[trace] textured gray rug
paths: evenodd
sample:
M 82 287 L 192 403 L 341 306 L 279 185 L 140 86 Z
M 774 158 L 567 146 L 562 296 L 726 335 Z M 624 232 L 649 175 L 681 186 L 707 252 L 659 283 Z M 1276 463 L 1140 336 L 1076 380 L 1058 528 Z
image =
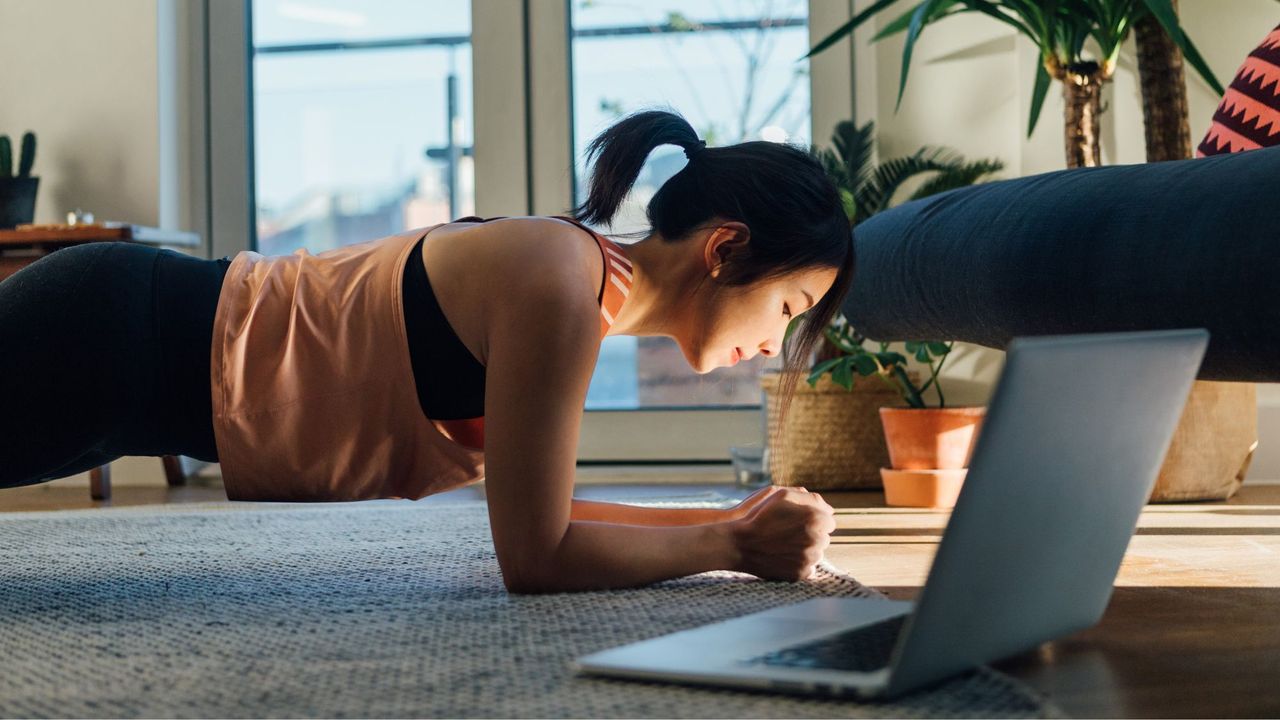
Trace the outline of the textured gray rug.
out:
M 566 664 L 574 657 L 596 650 L 820 595 L 865 595 L 873 593 L 831 566 L 815 581 L 781 584 L 731 572 L 708 573 L 635 590 L 535 596 L 510 596 L 503 590 L 483 502 L 451 505 L 361 503 L 271 506 L 240 510 L 164 506 L 0 515 L 0 715 L 80 717 L 301 717 L 822 717 L 1037 716 L 1058 714 L 1021 684 L 987 669 L 893 703 L 870 704 L 574 676 Z

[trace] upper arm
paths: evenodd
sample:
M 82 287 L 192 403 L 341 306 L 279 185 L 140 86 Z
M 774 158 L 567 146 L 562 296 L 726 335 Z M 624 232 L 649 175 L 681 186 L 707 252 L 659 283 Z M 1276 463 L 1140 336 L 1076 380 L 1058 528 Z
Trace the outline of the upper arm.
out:
M 495 547 L 507 587 L 536 582 L 543 576 L 569 524 L 579 433 L 587 390 L 600 347 L 599 308 L 576 270 L 565 270 L 562 264 L 559 272 L 526 272 L 509 287 L 500 288 L 502 296 L 489 315 L 485 405 L 485 486 Z

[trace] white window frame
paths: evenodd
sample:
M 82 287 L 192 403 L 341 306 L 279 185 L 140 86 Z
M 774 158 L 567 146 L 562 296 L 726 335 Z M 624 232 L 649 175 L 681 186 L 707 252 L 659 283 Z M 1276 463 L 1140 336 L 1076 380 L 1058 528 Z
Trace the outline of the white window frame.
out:
M 474 95 L 475 203 L 476 215 L 560 214 L 572 206 L 572 126 L 568 0 L 472 0 L 472 59 Z M 211 257 L 224 257 L 253 247 L 252 105 L 249 0 L 199 0 L 190 5 L 192 69 L 189 82 L 205 88 L 204 105 L 189 112 L 192 132 L 206 138 L 205 168 L 193 163 L 191 187 L 206 187 L 204 232 L 210 239 Z M 762 410 L 753 408 L 589 410 L 584 413 L 578 454 L 579 462 L 726 462 L 729 446 L 758 442 L 763 434 Z M 854 59 L 848 38 L 810 61 L 813 139 L 825 147 L 837 121 L 858 116 L 853 89 Z M 851 18 L 854 0 L 809 0 L 809 29 L 811 45 Z

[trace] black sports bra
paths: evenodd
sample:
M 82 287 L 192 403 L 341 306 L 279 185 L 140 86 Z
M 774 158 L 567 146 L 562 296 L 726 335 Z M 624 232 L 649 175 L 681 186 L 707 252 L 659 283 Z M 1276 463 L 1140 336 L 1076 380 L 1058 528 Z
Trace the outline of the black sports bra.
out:
M 402 283 L 405 320 L 413 375 L 420 405 L 428 418 L 441 420 L 468 419 L 484 416 L 485 368 L 467 349 L 445 317 L 431 287 L 422 258 L 424 236 L 418 240 L 407 261 Z
M 434 420 L 468 420 L 484 417 L 485 367 L 470 353 L 447 320 L 431 287 L 422 258 L 425 233 L 419 239 L 408 257 L 402 283 L 403 304 L 411 365 L 420 406 L 427 417 Z M 623 298 L 630 284 L 629 264 L 623 255 L 608 249 L 623 262 L 609 261 L 619 266 L 626 279 L 624 284 L 615 273 L 613 282 L 623 288 Z M 555 215 L 554 217 L 574 224 L 594 238 L 596 234 L 571 216 Z M 488 218 L 468 216 L 451 221 L 480 223 L 506 218 L 502 216 Z M 597 299 L 603 309 L 607 282 L 603 280 Z M 614 320 L 604 313 L 609 325 Z M 606 264 L 605 279 L 611 273 Z

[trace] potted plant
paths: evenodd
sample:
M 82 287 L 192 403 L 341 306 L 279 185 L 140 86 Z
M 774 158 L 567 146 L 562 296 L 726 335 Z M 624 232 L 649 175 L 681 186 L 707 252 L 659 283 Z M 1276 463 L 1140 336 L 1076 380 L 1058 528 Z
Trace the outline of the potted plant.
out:
M 951 346 L 941 342 L 908 343 L 906 353 L 931 365 L 930 378 L 917 385 L 914 372 L 907 369 L 907 358 L 882 342 L 877 350 L 866 349 L 862 338 L 839 313 L 825 330 L 826 341 L 818 351 L 806 385 L 799 385 L 793 410 L 783 436 L 770 397 L 782 383 L 778 373 L 767 373 L 760 378 L 766 396 L 768 445 L 782 451 L 770 453 L 770 472 L 775 481 L 815 489 L 879 488 L 883 482 L 882 468 L 892 463 L 897 447 L 886 447 L 881 408 L 903 402 L 909 407 L 925 408 L 925 393 L 932 387 L 941 405 L 946 404 L 935 379 Z M 896 193 L 913 177 L 932 175 L 911 194 L 909 200 L 976 183 L 1004 167 L 998 159 L 967 161 L 950 149 L 925 147 L 910 155 L 873 164 L 874 124 L 869 122 L 860 127 L 849 121 L 838 123 L 831 140 L 835 150 L 811 149 L 839 188 L 849 220 L 854 226 L 890 206 Z M 854 392 L 854 377 L 878 375 L 884 383 L 861 383 Z M 793 322 L 786 335 L 787 339 L 799 324 Z
M 6 135 L 0 135 L 0 228 L 11 228 L 18 225 L 32 222 L 39 178 L 30 175 L 34 159 L 36 144 L 33 132 L 26 132 L 21 141 L 21 152 L 17 176 L 13 175 L 13 157 L 11 139 Z
M 815 364 L 809 376 L 810 385 L 829 372 L 834 382 L 852 391 L 855 377 L 876 377 L 899 395 L 906 406 L 883 406 L 879 410 L 890 466 L 879 469 L 888 504 L 905 506 L 952 507 L 964 478 L 975 440 L 985 414 L 985 407 L 948 407 L 938 377 L 953 347 L 953 342 L 924 341 L 904 343 L 907 355 L 890 349 L 890 343 L 880 342 L 868 347 L 868 339 L 857 332 L 841 315 L 825 330 L 826 339 L 840 351 L 839 355 Z M 907 370 L 908 355 L 928 368 L 928 378 L 922 382 Z M 937 407 L 930 407 L 926 399 L 929 389 L 937 399 Z
M 1028 2 L 1024 0 L 921 0 L 880 30 L 873 39 L 877 41 L 899 33 L 906 33 L 896 102 L 901 104 L 914 47 L 925 27 L 961 13 L 980 13 L 1011 27 L 1029 39 L 1038 49 L 1027 136 L 1033 131 L 1051 83 L 1061 81 L 1064 101 L 1064 141 L 1068 168 L 1100 165 L 1101 94 L 1103 85 L 1112 80 L 1123 45 L 1132 30 L 1157 23 L 1172 44 L 1184 54 L 1187 61 L 1220 96 L 1224 90 L 1179 23 L 1175 0 L 1095 0 L 1091 2 Z M 804 57 L 816 55 L 851 33 L 867 20 L 896 4 L 896 0 L 877 0 L 813 47 Z
M 905 32 L 897 99 L 901 104 L 913 51 L 924 28 L 959 13 L 980 13 L 1015 29 L 1038 48 L 1027 135 L 1032 134 L 1051 83 L 1061 82 L 1064 101 L 1065 162 L 1068 169 L 1101 164 L 1101 91 L 1112 80 L 1124 43 L 1131 33 L 1135 36 L 1148 163 L 1192 157 L 1183 58 L 1220 97 L 1225 91 L 1181 25 L 1175 0 L 1099 0 L 1087 3 L 1040 3 L 1017 0 L 919 0 L 876 33 L 874 41 Z M 1252 383 L 1196 380 L 1151 495 L 1152 502 L 1228 499 L 1240 488 L 1257 446 L 1256 385 Z M 876 15 L 896 5 L 896 0 L 877 0 L 818 43 L 804 57 L 820 53 Z

